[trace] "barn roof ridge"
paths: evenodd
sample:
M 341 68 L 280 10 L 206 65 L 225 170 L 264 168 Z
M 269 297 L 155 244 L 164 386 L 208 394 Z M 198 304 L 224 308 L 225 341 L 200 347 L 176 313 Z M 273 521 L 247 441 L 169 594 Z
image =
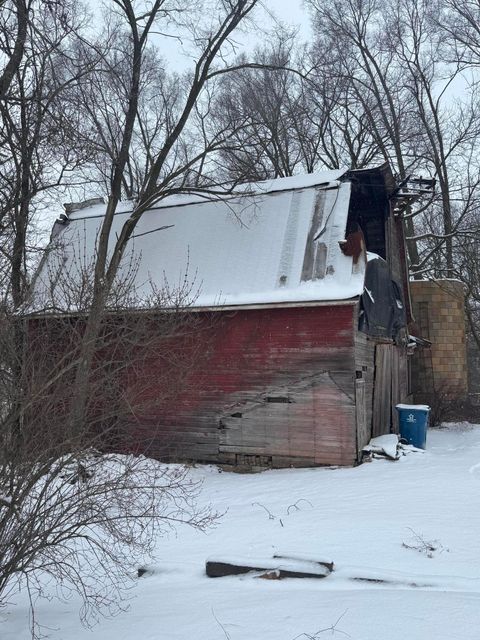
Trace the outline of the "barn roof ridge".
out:
M 349 174 L 347 169 L 334 169 L 323 171 L 269 179 L 261 181 L 240 183 L 229 189 L 224 189 L 222 184 L 203 188 L 192 188 L 180 187 L 176 193 L 175 188 L 165 197 L 148 208 L 145 213 L 161 209 L 184 207 L 193 204 L 206 204 L 212 202 L 279 193 L 315 187 L 336 188 L 340 180 Z M 82 203 L 69 203 L 65 205 L 66 213 L 62 221 L 77 220 L 94 217 L 103 217 L 107 205 L 102 198 L 93 198 Z M 133 200 L 123 200 L 119 204 L 115 215 L 133 212 L 135 207 Z

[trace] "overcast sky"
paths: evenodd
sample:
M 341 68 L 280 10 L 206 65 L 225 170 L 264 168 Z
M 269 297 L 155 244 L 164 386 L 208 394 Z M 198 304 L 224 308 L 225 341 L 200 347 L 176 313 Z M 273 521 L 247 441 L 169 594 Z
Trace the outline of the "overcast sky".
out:
M 303 0 L 263 0 L 263 4 L 277 16 L 286 25 L 291 25 L 299 28 L 299 34 L 302 39 L 308 40 L 310 33 L 308 14 L 303 4 Z M 182 51 L 177 40 L 162 37 L 156 39 L 155 43 L 159 48 L 166 62 L 167 69 L 175 71 L 181 71 L 192 68 L 191 52 L 187 53 Z M 243 45 L 247 52 L 262 44 L 264 40 L 262 30 L 252 31 L 237 38 Z M 101 19 L 101 5 L 98 0 L 86 0 L 93 16 L 93 21 Z M 260 8 L 256 15 L 263 18 L 260 28 L 271 29 L 274 25 L 266 16 L 265 12 Z M 80 194 L 76 199 L 81 200 L 93 194 Z M 59 205 L 59 210 L 53 214 L 52 220 L 63 210 Z
M 302 33 L 307 34 L 309 30 L 308 23 L 308 14 L 303 4 L 303 0 L 268 0 L 264 3 L 269 7 L 286 23 L 300 26 Z
M 299 27 L 299 36 L 304 40 L 308 40 L 310 33 L 308 14 L 303 4 L 303 0 L 264 0 L 263 5 L 272 12 L 287 26 Z M 166 61 L 168 69 L 181 71 L 192 67 L 191 51 L 183 51 L 177 40 L 162 37 L 154 40 Z M 255 15 L 258 21 L 259 30 L 251 30 L 248 34 L 237 32 L 234 39 L 243 46 L 244 50 L 248 52 L 264 42 L 264 35 L 261 29 L 270 30 L 274 27 L 274 23 L 268 18 L 268 14 L 259 7 Z M 91 4 L 94 0 L 89 0 Z

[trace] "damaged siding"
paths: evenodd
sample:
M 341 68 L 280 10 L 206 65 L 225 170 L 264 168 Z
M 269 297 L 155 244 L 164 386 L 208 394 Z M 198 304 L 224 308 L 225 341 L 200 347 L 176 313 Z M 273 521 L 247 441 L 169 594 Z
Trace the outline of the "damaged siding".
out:
M 223 316 L 221 330 L 212 333 L 207 353 L 200 363 L 193 363 L 187 391 L 179 394 L 174 403 L 151 415 L 138 416 L 136 428 L 138 441 L 150 440 L 149 454 L 165 459 L 213 461 L 231 464 L 267 464 L 275 467 L 332 464 L 353 464 L 356 459 L 355 400 L 353 326 L 355 305 L 349 303 L 316 307 L 243 310 Z M 155 362 L 148 375 L 155 377 Z
M 369 339 L 366 334 L 357 331 L 355 335 L 355 370 L 357 391 L 359 391 L 357 399 L 357 442 L 357 452 L 360 457 L 362 448 L 368 443 L 372 436 L 373 406 L 374 381 L 375 371 L 375 342 Z M 365 421 L 363 421 L 362 412 L 365 412 Z

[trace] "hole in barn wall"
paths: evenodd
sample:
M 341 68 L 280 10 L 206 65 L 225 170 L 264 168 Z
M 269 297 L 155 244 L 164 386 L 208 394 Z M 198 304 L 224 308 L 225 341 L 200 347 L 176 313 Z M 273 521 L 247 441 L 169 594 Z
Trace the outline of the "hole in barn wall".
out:
M 292 402 L 288 397 L 278 396 L 268 396 L 265 398 L 265 402 L 270 403 L 292 403 Z
M 231 414 L 231 417 L 234 418 L 242 418 L 243 416 L 243 414 L 239 412 L 238 412 Z
M 356 379 L 362 379 L 363 376 L 362 371 L 358 370 L 356 370 Z

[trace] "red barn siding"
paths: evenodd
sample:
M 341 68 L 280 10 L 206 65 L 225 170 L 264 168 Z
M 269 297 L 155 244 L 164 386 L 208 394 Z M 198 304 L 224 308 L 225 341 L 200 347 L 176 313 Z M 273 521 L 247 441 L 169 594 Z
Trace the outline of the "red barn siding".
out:
M 174 399 L 153 410 L 137 414 L 134 428 L 136 441 L 148 444 L 148 454 L 167 459 L 217 461 L 234 464 L 248 462 L 274 465 L 353 464 L 356 457 L 354 366 L 354 304 L 311 307 L 253 309 L 219 313 L 220 321 L 206 330 L 205 351 L 201 357 L 193 361 L 188 383 Z M 150 360 L 147 369 L 136 373 L 129 386 L 132 404 L 139 389 L 155 394 L 155 379 L 164 376 L 162 361 Z

